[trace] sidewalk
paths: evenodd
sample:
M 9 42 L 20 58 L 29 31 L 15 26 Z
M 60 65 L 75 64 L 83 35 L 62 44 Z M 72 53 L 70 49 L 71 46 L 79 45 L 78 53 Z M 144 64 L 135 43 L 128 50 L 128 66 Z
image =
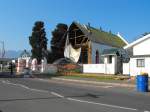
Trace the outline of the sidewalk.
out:
M 136 87 L 136 85 L 134 84 L 125 83 L 117 82 L 112 81 L 114 82 L 106 81 L 98 81 L 87 79 L 82 79 L 84 78 L 78 79 L 64 78 L 52 78 L 52 80 L 61 81 L 71 82 L 76 83 L 86 84 L 99 85 L 105 85 L 114 86 L 127 87 Z
M 16 74 L 15 73 L 11 74 L 10 72 L 0 72 L 0 78 L 15 78 Z
M 69 82 L 76 83 L 85 84 L 100 85 L 107 85 L 112 86 L 127 87 L 132 87 L 132 88 L 136 87 L 136 85 L 132 83 L 129 82 L 128 84 L 128 82 L 124 83 L 126 82 L 117 81 L 119 82 L 115 81 L 98 81 L 90 79 L 83 78 L 77 79 L 69 78 L 65 78 L 61 77 L 57 78 L 56 77 L 54 78 L 53 76 L 52 80 L 61 81 Z

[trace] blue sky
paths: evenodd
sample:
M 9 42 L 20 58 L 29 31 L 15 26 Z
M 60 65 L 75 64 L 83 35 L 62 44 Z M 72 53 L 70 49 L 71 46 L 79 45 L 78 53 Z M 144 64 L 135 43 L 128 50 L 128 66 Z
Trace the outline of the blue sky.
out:
M 91 26 L 97 27 L 97 28 L 101 27 L 107 31 L 111 30 L 114 33 L 120 32 L 123 37 L 128 41 L 131 42 L 141 34 L 145 32 L 150 32 L 150 14 L 149 16 L 150 10 L 150 0 L 0 0 L 0 40 L 5 42 L 5 48 L 8 50 L 21 50 L 26 49 L 30 50 L 30 46 L 28 42 L 28 36 L 30 36 L 35 21 L 40 20 L 45 21 L 45 27 L 48 39 L 50 43 L 51 36 L 51 32 L 55 27 L 57 23 L 65 23 L 69 25 L 72 21 L 76 20 L 83 24 L 90 22 Z M 50 47 L 50 45 L 47 46 Z

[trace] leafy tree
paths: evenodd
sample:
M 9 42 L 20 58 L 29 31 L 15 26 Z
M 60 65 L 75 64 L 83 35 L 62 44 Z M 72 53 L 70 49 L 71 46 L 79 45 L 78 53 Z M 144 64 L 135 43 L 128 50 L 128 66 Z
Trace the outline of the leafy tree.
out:
M 53 60 L 51 61 L 54 61 L 60 58 L 63 58 L 64 56 L 64 49 L 66 37 L 66 35 L 65 35 L 67 31 L 68 27 L 66 24 L 60 23 L 58 25 L 57 23 L 56 29 L 55 27 L 54 31 L 52 31 L 51 47 L 51 53 L 49 54 L 51 54 L 49 58 L 54 57 L 52 58 Z
M 44 27 L 44 22 L 40 21 L 37 21 L 37 23 L 36 21 L 32 30 L 32 34 L 33 35 L 29 36 L 29 42 L 32 48 L 31 53 L 32 51 L 32 58 L 36 58 L 38 62 L 39 63 L 40 63 L 42 58 L 45 57 L 46 57 L 47 47 L 47 43 L 48 39 L 46 37 L 46 33 Z

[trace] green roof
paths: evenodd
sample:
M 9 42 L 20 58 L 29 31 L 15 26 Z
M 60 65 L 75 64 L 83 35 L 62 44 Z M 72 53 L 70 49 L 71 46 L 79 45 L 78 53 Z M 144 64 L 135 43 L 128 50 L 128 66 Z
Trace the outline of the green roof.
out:
M 116 53 L 120 50 L 118 49 L 104 49 L 102 53 L 102 55 L 116 55 Z
M 102 56 L 115 55 L 119 56 L 120 58 L 121 60 L 122 58 L 122 62 L 127 63 L 129 62 L 130 58 L 126 50 L 122 48 L 113 48 L 111 49 L 104 49 L 102 53 Z
M 75 24 L 80 28 L 82 32 L 86 34 L 90 40 L 95 42 L 104 44 L 109 45 L 115 47 L 124 47 L 126 44 L 121 38 L 114 34 L 108 32 L 102 31 L 93 27 L 86 26 L 84 25 L 79 24 L 81 23 L 73 22 Z

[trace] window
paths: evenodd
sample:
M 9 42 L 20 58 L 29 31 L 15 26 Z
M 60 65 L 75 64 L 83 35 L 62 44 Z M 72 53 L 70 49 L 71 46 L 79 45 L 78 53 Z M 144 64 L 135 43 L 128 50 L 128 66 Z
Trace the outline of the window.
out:
M 100 51 L 96 50 L 95 63 L 98 64 L 99 62 L 99 52 Z
M 145 60 L 143 59 L 137 59 L 137 67 L 144 67 L 145 65 Z
M 112 63 L 112 56 L 108 56 L 108 63 Z

